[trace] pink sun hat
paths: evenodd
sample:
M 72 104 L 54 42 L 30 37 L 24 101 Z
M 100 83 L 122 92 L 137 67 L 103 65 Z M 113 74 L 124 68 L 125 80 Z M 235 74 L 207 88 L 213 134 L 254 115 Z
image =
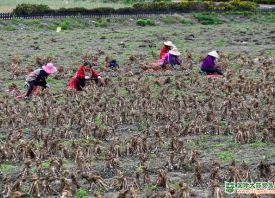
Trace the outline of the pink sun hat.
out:
M 57 70 L 57 69 L 52 63 L 48 63 L 47 65 L 42 66 L 43 70 L 47 72 L 48 74 L 52 74 L 56 72 Z

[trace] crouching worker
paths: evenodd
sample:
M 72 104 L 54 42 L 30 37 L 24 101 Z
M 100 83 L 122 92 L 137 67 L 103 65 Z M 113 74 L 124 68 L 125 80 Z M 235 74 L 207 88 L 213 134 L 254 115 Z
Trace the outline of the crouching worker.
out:
M 216 51 L 213 51 L 209 52 L 207 56 L 203 61 L 201 66 L 201 70 L 207 74 L 207 75 L 216 74 L 223 75 L 222 71 L 221 71 L 215 63 L 215 60 L 219 58 L 219 56 L 217 52 Z
M 170 50 L 160 61 L 160 66 L 164 69 L 167 67 L 165 66 L 171 65 L 175 70 L 175 66 L 177 65 L 181 65 L 181 59 L 180 61 L 179 57 L 181 53 L 175 50 Z
M 119 65 L 116 60 L 111 60 L 108 65 L 108 67 L 112 69 L 113 71 L 115 68 L 119 68 Z
M 50 88 L 50 86 L 46 81 L 47 77 L 57 71 L 57 69 L 52 63 L 48 63 L 47 65 L 42 66 L 42 68 L 37 69 L 32 72 L 27 76 L 25 84 L 25 87 L 27 87 L 27 92 L 24 98 L 24 99 L 28 99 L 34 90 L 37 86 L 41 86 L 43 89 L 48 88 Z
M 82 91 L 85 86 L 86 79 L 87 80 L 94 80 L 96 84 L 98 84 L 100 80 L 101 77 L 100 76 L 96 71 L 97 70 L 93 69 L 92 64 L 89 62 L 87 61 L 82 65 L 80 67 L 74 76 L 68 83 L 67 87 L 70 89 L 74 89 L 78 91 Z M 88 75 L 85 74 L 90 73 L 92 77 L 91 77 Z

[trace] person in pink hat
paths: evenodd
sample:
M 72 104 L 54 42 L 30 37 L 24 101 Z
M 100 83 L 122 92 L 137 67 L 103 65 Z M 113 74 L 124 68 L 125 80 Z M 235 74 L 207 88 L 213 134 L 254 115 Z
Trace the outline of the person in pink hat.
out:
M 27 88 L 27 92 L 25 97 L 24 98 L 24 99 L 28 99 L 30 96 L 33 90 L 36 86 L 40 86 L 44 88 L 50 88 L 50 86 L 46 81 L 47 77 L 57 71 L 57 69 L 52 63 L 48 63 L 47 65 L 42 66 L 42 68 L 37 69 L 32 72 L 27 76 L 26 80 L 25 85 Z

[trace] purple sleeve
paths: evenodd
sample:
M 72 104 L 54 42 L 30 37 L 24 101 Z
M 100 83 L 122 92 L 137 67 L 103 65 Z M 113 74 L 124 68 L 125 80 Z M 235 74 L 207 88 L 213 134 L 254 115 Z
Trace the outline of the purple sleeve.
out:
M 210 57 L 212 56 L 207 56 L 204 60 L 201 67 L 203 69 L 212 68 L 216 68 L 216 65 L 214 61 L 214 58 Z
M 211 66 L 214 68 L 216 68 L 216 66 L 215 62 L 213 58 L 211 58 Z

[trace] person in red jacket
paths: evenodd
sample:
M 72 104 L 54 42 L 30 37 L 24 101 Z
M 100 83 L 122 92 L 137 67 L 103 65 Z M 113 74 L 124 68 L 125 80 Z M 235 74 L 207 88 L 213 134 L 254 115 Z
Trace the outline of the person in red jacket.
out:
M 176 46 L 170 41 L 166 41 L 165 43 L 164 41 L 164 45 L 162 49 L 161 50 L 160 55 L 160 59 L 161 59 L 174 47 Z
M 78 91 L 82 91 L 85 86 L 86 83 L 84 82 L 87 80 L 91 80 L 89 79 L 95 80 L 96 84 L 98 84 L 101 77 L 100 76 L 92 66 L 93 65 L 89 62 L 87 60 L 84 64 L 80 66 L 80 67 L 74 76 L 68 83 L 67 87 L 70 89 L 74 89 Z M 91 75 L 91 77 L 88 75 L 85 74 L 89 72 Z

